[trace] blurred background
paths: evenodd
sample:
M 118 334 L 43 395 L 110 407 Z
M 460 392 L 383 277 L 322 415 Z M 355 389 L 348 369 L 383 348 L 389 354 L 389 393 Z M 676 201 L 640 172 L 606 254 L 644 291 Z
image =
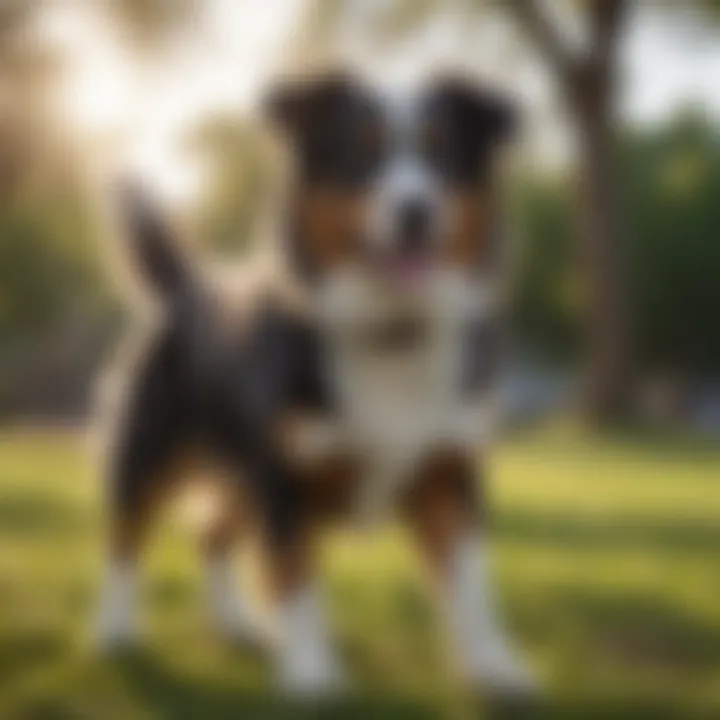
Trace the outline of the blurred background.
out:
M 92 605 L 102 528 L 97 477 L 81 446 L 95 379 L 131 318 L 106 266 L 109 229 L 101 204 L 116 174 L 130 169 L 156 189 L 165 209 L 207 253 L 240 260 L 252 245 L 273 182 L 258 101 L 271 78 L 336 57 L 384 74 L 456 65 L 511 91 L 524 107 L 524 133 L 509 179 L 509 221 L 518 249 L 513 314 L 515 347 L 510 386 L 516 429 L 498 453 L 496 482 L 498 563 L 510 616 L 563 709 L 612 704 L 615 710 L 642 707 L 654 716 L 720 708 L 720 491 L 720 122 L 720 4 L 711 0 L 503 0 L 0 0 L 0 696 L 17 715 L 59 708 L 72 717 L 137 715 L 222 717 L 261 683 L 262 670 L 208 645 L 184 661 L 182 649 L 197 623 L 195 565 L 182 528 L 171 528 L 151 566 L 157 654 L 113 669 L 81 661 L 75 642 Z M 329 558 L 340 629 L 369 688 L 389 678 L 417 690 L 438 687 L 422 648 L 428 631 L 409 561 L 390 539 L 367 556 L 373 579 L 367 591 L 352 569 L 366 562 L 340 544 Z M 376 646 L 359 631 L 377 622 Z

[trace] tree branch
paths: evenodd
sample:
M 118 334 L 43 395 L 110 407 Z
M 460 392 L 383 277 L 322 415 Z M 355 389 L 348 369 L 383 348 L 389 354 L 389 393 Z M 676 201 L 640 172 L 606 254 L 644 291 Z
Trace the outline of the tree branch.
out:
M 589 9 L 591 26 L 591 40 L 590 57 L 592 61 L 602 62 L 614 56 L 614 45 L 618 37 L 621 24 L 628 5 L 627 0 L 593 0 Z
M 562 40 L 560 34 L 545 14 L 536 0 L 506 0 L 507 6 L 512 12 L 523 29 L 537 45 L 548 61 L 560 74 L 565 75 L 574 63 L 574 59 Z M 598 0 L 598 4 L 602 4 L 602 0 Z

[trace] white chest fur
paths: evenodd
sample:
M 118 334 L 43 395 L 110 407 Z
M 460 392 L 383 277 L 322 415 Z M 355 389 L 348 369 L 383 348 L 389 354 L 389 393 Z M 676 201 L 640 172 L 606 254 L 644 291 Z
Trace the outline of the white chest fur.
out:
M 343 420 L 356 443 L 383 454 L 405 454 L 425 445 L 441 433 L 452 416 L 458 400 L 456 379 L 461 360 L 459 330 L 454 324 L 431 323 L 423 329 L 422 337 L 405 347 L 386 349 L 366 346 L 350 332 L 346 338 L 341 333 L 334 344 L 332 363 L 333 381 L 342 411 Z
M 489 407 L 484 400 L 464 398 L 460 393 L 459 380 L 464 350 L 463 336 L 468 319 L 488 310 L 490 305 L 487 292 L 454 276 L 441 276 L 419 296 L 400 298 L 387 294 L 361 277 L 347 275 L 328 288 L 323 302 L 325 327 L 330 340 L 332 381 L 340 407 L 341 432 L 348 442 L 360 450 L 368 461 L 369 475 L 362 485 L 359 509 L 364 516 L 376 517 L 389 506 L 397 493 L 412 476 L 412 469 L 427 452 L 440 445 L 448 444 L 469 449 L 481 441 L 487 430 Z M 362 342 L 367 329 L 382 323 L 392 322 L 393 316 L 409 314 L 417 318 L 423 329 L 417 340 L 403 347 L 384 350 Z

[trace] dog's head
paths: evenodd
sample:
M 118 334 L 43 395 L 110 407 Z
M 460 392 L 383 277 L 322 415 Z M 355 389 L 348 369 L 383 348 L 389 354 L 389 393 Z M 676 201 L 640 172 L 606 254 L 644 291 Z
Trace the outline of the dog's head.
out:
M 516 125 L 515 110 L 506 99 L 461 77 L 438 78 L 411 93 L 386 93 L 349 74 L 337 73 L 279 86 L 268 98 L 268 111 L 288 139 L 293 150 L 295 179 L 291 216 L 292 254 L 304 270 L 318 278 L 346 267 L 361 268 L 397 288 L 416 288 L 435 273 L 450 268 L 461 273 L 474 273 L 488 264 L 494 253 L 493 174 L 498 149 L 510 138 Z

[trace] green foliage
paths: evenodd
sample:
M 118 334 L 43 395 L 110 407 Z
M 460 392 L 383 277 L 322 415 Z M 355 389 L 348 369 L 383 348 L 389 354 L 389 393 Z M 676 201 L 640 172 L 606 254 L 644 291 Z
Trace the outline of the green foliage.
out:
M 268 160 L 258 128 L 241 122 L 236 118 L 219 116 L 208 120 L 192 134 L 188 141 L 188 150 L 198 155 L 207 172 L 207 179 L 197 212 L 198 233 L 204 245 L 217 253 L 234 255 L 246 248 L 256 224 L 263 210 L 268 188 Z
M 534 352 L 553 360 L 567 358 L 578 345 L 581 309 L 577 261 L 571 221 L 572 207 L 567 185 L 562 178 L 527 177 L 520 183 L 515 194 L 513 208 L 517 223 L 517 231 L 521 240 L 519 270 L 516 280 L 515 315 L 523 340 Z
M 618 188 L 627 234 L 626 259 L 629 264 L 631 302 L 635 340 L 641 368 L 692 374 L 720 374 L 720 327 L 715 316 L 720 303 L 720 245 L 718 238 L 720 219 L 720 136 L 700 114 L 686 113 L 659 130 L 627 133 L 618 150 Z M 570 179 L 541 177 L 526 180 L 519 191 L 517 204 L 523 248 L 516 314 L 521 333 L 535 349 L 552 357 L 567 357 L 577 353 L 580 342 L 583 308 L 583 285 L 573 230 L 575 193 Z
M 671 368 L 690 373 L 718 373 L 720 369 L 720 325 L 717 321 L 717 310 L 720 306 L 720 245 L 718 238 L 720 222 L 720 136 L 700 114 L 687 113 L 670 127 L 648 134 L 628 137 L 623 144 L 620 155 L 625 207 L 629 223 L 629 244 L 641 359 L 645 364 L 661 369 Z
M 7 198 L 0 212 L 0 348 L 6 351 L 29 339 L 36 338 L 66 320 L 76 308 L 97 306 L 108 302 L 103 290 L 104 284 L 99 272 L 98 253 L 100 243 L 90 220 L 90 214 L 78 190 L 70 184 L 57 183 L 52 189 L 13 198 Z

